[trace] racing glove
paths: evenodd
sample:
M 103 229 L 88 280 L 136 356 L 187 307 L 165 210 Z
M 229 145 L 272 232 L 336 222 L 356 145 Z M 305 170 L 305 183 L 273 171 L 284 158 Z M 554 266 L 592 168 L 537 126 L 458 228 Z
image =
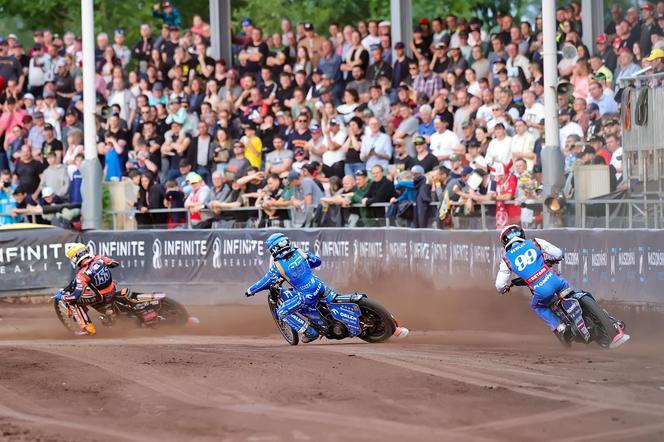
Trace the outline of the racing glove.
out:
M 57 292 L 57 293 L 54 297 L 55 300 L 58 301 L 58 302 L 63 300 L 63 291 L 61 290 Z
M 246 290 L 244 294 L 246 298 L 247 297 L 250 297 L 254 295 L 254 293 L 253 293 L 248 290 Z
M 506 286 L 504 287 L 500 290 L 500 294 L 503 295 L 507 294 L 510 290 L 510 286 Z

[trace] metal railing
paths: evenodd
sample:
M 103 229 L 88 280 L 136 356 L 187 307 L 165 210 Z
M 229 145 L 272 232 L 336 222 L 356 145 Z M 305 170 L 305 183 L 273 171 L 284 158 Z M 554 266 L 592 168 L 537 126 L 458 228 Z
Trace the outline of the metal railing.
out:
M 570 204 L 575 204 L 577 208 L 577 226 L 582 228 L 595 227 L 602 227 L 607 229 L 636 228 L 646 228 L 659 229 L 663 227 L 662 223 L 664 214 L 664 201 L 659 199 L 655 200 L 639 199 L 592 199 L 583 201 L 570 201 Z M 589 225 L 590 219 L 600 219 L 604 221 L 596 225 Z M 593 206 L 604 209 L 598 210 L 593 210 Z M 623 213 L 616 213 L 617 209 Z
M 465 216 L 458 216 L 456 224 L 453 228 L 466 230 L 471 229 L 491 230 L 495 229 L 495 217 L 488 213 L 488 209 L 496 205 L 495 200 L 485 202 L 476 202 L 474 206 L 475 210 L 473 215 Z M 255 225 L 259 225 L 264 221 L 263 210 L 255 205 L 235 208 L 223 209 L 220 213 L 232 216 L 234 214 L 255 214 Z M 184 208 L 170 209 L 153 209 L 142 213 L 154 214 L 185 214 L 185 221 L 182 225 L 189 229 L 194 227 L 189 210 Z M 387 213 L 390 203 L 375 203 L 369 206 L 359 205 L 343 206 L 344 208 L 357 210 L 382 208 L 384 212 L 383 218 L 369 218 L 369 220 L 380 223 L 387 227 Z M 142 212 L 135 209 L 105 211 L 104 215 L 111 217 L 113 229 L 116 231 L 120 216 L 131 217 Z M 506 205 L 517 205 L 530 208 L 536 211 L 542 211 L 543 207 L 540 201 L 506 201 Z M 270 208 L 282 212 L 289 212 L 294 209 L 290 207 Z M 208 209 L 204 209 L 200 212 L 206 216 L 212 216 L 213 212 Z M 461 206 L 464 204 L 457 202 L 451 203 L 452 208 Z M 435 208 L 439 207 L 439 202 L 433 202 L 429 205 Z M 530 224 L 530 228 L 542 227 L 537 224 Z M 308 206 L 312 210 L 316 210 L 317 206 Z M 477 222 L 470 222 L 472 220 Z

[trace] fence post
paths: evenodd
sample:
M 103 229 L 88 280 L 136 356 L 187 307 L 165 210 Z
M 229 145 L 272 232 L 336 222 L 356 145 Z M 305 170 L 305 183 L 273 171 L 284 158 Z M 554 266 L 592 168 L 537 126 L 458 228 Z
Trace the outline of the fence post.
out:
M 605 207 L 605 228 L 608 229 L 610 228 L 609 215 L 609 203 L 606 202 L 604 203 Z
M 486 218 L 485 207 L 483 202 L 480 202 L 480 208 L 482 224 L 482 229 L 484 230 L 488 230 L 486 224 Z
M 629 203 L 628 204 L 628 227 L 631 229 L 633 226 L 632 215 L 633 217 L 633 207 L 631 202 Z

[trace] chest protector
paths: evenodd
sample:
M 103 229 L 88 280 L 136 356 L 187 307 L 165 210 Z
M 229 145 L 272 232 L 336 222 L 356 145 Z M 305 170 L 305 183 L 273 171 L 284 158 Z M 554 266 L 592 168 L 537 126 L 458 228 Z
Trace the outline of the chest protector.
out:
M 531 290 L 541 293 L 555 292 L 562 281 L 554 270 L 548 266 L 545 262 L 541 248 L 537 242 L 533 240 L 524 240 L 526 241 L 516 243 L 505 253 L 504 260 L 512 272 L 523 279 Z

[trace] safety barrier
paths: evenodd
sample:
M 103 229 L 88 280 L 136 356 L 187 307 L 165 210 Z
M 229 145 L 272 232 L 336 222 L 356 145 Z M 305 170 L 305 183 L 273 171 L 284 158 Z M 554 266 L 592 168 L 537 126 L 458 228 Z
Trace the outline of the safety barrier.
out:
M 258 279 L 268 267 L 270 259 L 263 246 L 263 241 L 275 229 L 217 230 L 162 230 L 118 232 L 94 231 L 79 234 L 57 229 L 0 232 L 0 296 L 12 296 L 19 290 L 63 287 L 74 274 L 64 255 L 65 244 L 77 241 L 85 242 L 97 253 L 109 256 L 120 262 L 120 267 L 113 270 L 114 277 L 123 285 L 148 288 L 156 284 L 169 286 L 173 294 L 190 302 L 218 303 L 237 298 L 240 288 Z M 466 290 L 492 287 L 502 251 L 495 232 L 359 228 L 285 230 L 297 246 L 320 255 L 323 261 L 319 274 L 334 286 L 347 285 L 349 280 L 361 280 L 365 285 L 387 273 L 407 275 L 407 279 L 421 278 L 431 282 L 441 290 L 433 296 L 443 296 L 447 288 Z M 625 231 L 618 235 L 609 230 L 559 229 L 539 231 L 535 234 L 565 249 L 566 258 L 558 270 L 572 282 L 595 293 L 600 298 L 632 303 L 664 303 L 664 292 L 660 289 L 664 276 L 664 231 L 644 230 Z

